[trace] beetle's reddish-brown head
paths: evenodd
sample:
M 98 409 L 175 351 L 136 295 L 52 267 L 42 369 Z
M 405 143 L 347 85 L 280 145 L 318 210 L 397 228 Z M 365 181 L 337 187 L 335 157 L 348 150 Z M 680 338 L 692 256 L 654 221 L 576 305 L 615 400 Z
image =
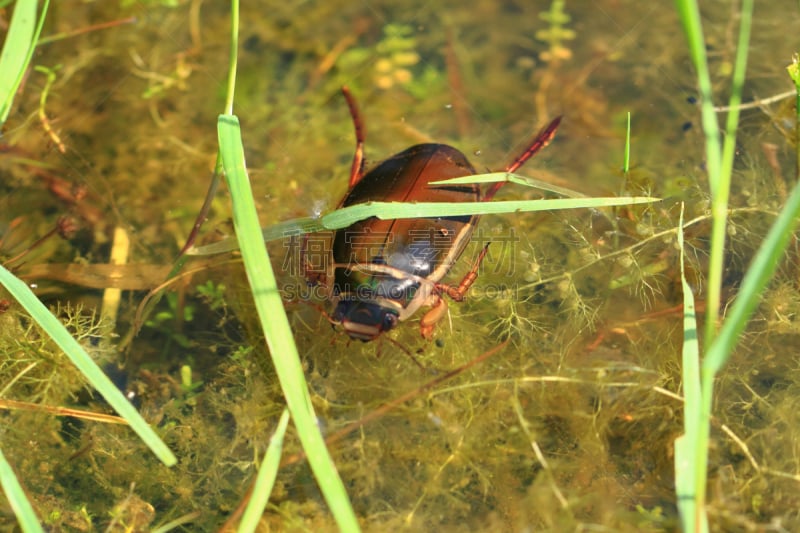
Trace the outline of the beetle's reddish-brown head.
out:
M 330 320 L 335 324 L 341 325 L 343 329 L 351 338 L 367 342 L 375 339 L 383 333 L 390 330 L 396 326 L 399 320 L 397 310 L 376 300 L 369 300 L 363 301 L 347 299 L 342 299 L 337 303 Z

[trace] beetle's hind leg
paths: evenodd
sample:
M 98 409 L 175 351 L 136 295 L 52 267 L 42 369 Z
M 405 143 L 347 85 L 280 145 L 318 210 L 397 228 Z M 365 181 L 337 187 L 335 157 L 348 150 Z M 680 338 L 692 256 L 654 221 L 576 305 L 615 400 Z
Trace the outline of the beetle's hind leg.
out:
M 437 290 L 446 294 L 455 301 L 461 302 L 477 278 L 480 265 L 488 251 L 489 243 L 487 243 L 482 250 L 471 270 L 467 273 L 458 286 L 454 287 L 447 284 L 437 283 L 436 286 Z
M 364 153 L 365 131 L 364 124 L 354 97 L 347 87 L 343 86 L 341 89 L 347 103 L 353 121 L 356 140 L 356 147 L 351 168 L 349 183 L 349 189 L 351 189 L 360 181 L 364 174 L 363 170 L 364 164 Z
M 466 294 L 477 279 L 479 268 L 488 251 L 489 242 L 487 243 L 482 250 L 473 266 L 461 281 L 458 286 L 454 286 L 442 283 L 435 284 L 432 307 L 422 318 L 420 322 L 421 335 L 426 339 L 431 340 L 436 324 L 443 318 L 448 308 L 448 304 L 441 294 L 446 294 L 455 301 L 459 302 L 463 301 Z
M 328 272 L 326 265 L 325 258 L 327 257 L 323 242 L 316 236 L 314 240 L 309 236 L 313 234 L 306 234 L 300 237 L 301 241 L 298 252 L 301 270 L 304 278 L 309 286 L 315 286 L 319 285 L 328 286 Z M 312 258 L 312 256 L 317 259 L 321 259 L 322 263 L 315 262 Z M 297 246 L 292 244 L 292 250 Z M 292 239 L 299 238 L 293 236 Z M 288 253 L 292 253 L 291 249 Z
M 435 300 L 431 309 L 424 314 L 420 321 L 420 332 L 423 338 L 427 340 L 432 340 L 434 330 L 439 321 L 443 318 L 447 311 L 448 305 L 445 299 L 438 294 L 434 294 Z

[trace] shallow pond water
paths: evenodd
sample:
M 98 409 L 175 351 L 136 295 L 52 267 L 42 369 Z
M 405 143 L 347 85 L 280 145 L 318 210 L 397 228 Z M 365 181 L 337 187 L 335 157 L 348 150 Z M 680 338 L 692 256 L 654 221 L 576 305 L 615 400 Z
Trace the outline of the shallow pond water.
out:
M 307 288 L 290 240 L 269 244 L 323 430 L 330 436 L 415 388 L 419 394 L 332 442 L 331 451 L 365 531 L 676 530 L 672 442 L 682 432 L 680 367 L 681 299 L 676 230 L 681 202 L 685 202 L 688 274 L 702 305 L 709 221 L 695 77 L 672 4 L 603 0 L 582 3 L 553 1 L 371 2 L 246 2 L 242 8 L 235 112 L 241 120 L 249 170 L 263 224 L 333 210 L 346 190 L 354 143 L 353 125 L 339 87 L 347 85 L 359 102 L 366 127 L 367 166 L 421 141 L 448 143 L 463 151 L 477 169 L 503 169 L 550 118 L 564 115 L 554 142 L 521 169 L 522 174 L 591 195 L 651 195 L 664 199 L 655 205 L 612 210 L 486 216 L 450 280 L 459 280 L 486 241 L 494 243 L 466 303 L 452 303 L 432 343 L 419 338 L 419 315 L 390 334 L 391 340 L 357 343 L 332 330 L 319 309 L 325 302 L 296 297 Z M 49 242 L 23 261 L 9 263 L 53 304 L 85 340 L 115 375 L 180 458 L 178 467 L 165 469 L 124 428 L 11 410 L 0 442 L 39 512 L 52 530 L 151 529 L 176 520 L 185 531 L 216 530 L 231 516 L 246 494 L 283 404 L 237 260 L 227 256 L 197 261 L 194 275 L 168 290 L 135 339 L 127 337 L 144 291 L 124 291 L 115 326 L 77 320 L 99 312 L 107 275 L 91 265 L 107 262 L 114 228 L 125 228 L 131 243 L 126 285 L 151 288 L 163 280 L 202 204 L 216 157 L 216 117 L 223 110 L 230 20 L 226 2 L 66 2 L 53 5 L 44 35 L 67 33 L 118 19 L 121 23 L 41 45 L 33 62 L 56 73 L 43 110 L 56 137 L 49 136 L 39 116 L 46 75 L 31 71 L 4 132 L 0 168 L 0 260 L 7 261 L 69 213 L 81 223 L 72 239 Z M 795 530 L 800 527 L 797 446 L 799 372 L 796 246 L 774 279 L 736 355 L 719 379 L 712 431 L 709 512 L 714 530 Z M 778 100 L 743 111 L 733 190 L 726 291 L 730 298 L 795 177 L 792 100 Z M 65 363 L 12 308 L 1 316 L 4 398 L 106 410 L 84 390 L 80 378 L 58 370 Z M 784 69 L 791 59 L 798 4 L 784 0 L 757 4 L 745 99 L 768 98 L 792 89 Z M 262 524 L 264 530 L 335 530 L 291 431 L 277 488 Z M 711 70 L 720 104 L 727 98 L 738 17 L 736 2 L 711 1 L 702 6 Z M 221 191 L 200 236 L 211 243 L 231 234 L 228 192 Z M 622 172 L 627 114 L 631 114 L 631 170 Z M 510 184 L 497 198 L 536 198 L 539 193 Z M 464 371 L 427 389 L 423 385 L 464 364 Z

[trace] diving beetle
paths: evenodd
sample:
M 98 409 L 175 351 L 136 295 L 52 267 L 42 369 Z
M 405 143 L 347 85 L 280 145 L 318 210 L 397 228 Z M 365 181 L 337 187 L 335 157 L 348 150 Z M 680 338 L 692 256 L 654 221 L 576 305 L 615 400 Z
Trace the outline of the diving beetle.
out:
M 411 316 L 422 306 L 432 307 L 420 320 L 421 336 L 430 340 L 436 324 L 447 311 L 446 295 L 456 301 L 461 301 L 477 277 L 478 268 L 488 249 L 484 247 L 476 262 L 457 286 L 442 282 L 469 242 L 479 215 L 383 220 L 372 218 L 360 221 L 334 233 L 325 263 L 319 272 L 310 272 L 304 255 L 307 278 L 310 284 L 323 283 L 334 309 L 328 319 L 335 325 L 340 325 L 351 338 L 367 342 L 374 339 Z M 364 126 L 355 100 L 346 86 L 343 90 L 355 128 L 356 148 L 351 167 L 348 191 L 339 203 L 340 208 L 371 201 L 424 202 L 477 202 L 491 200 L 505 182 L 494 183 L 482 194 L 478 184 L 452 186 L 431 185 L 431 182 L 477 174 L 476 170 L 459 150 L 447 145 L 430 143 L 415 145 L 386 159 L 368 172 L 364 173 Z M 504 171 L 513 173 L 552 140 L 561 120 L 560 115 L 549 123 Z

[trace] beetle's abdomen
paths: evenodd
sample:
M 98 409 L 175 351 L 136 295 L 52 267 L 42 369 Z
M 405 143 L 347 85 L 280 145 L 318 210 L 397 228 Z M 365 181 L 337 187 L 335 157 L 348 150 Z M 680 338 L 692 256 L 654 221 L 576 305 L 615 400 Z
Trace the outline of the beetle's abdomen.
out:
M 335 269 L 334 292 L 341 295 L 349 294 L 356 298 L 383 297 L 403 302 L 412 298 L 420 284 L 410 277 L 423 278 L 436 283 L 444 274 L 439 267 L 447 260 L 454 261 L 468 239 L 464 239 L 464 232 L 471 230 L 472 216 L 388 220 L 366 219 L 336 232 L 333 243 L 334 262 L 340 266 Z M 428 185 L 430 182 L 475 174 L 475 170 L 463 154 L 450 146 L 439 144 L 422 144 L 413 146 L 385 160 L 363 177 L 344 198 L 341 205 L 346 206 L 372 201 L 476 202 L 480 200 L 479 188 L 475 185 L 442 187 Z M 389 268 L 383 273 L 368 269 L 368 265 L 382 265 Z M 366 265 L 366 269 L 359 270 L 356 265 Z
M 445 187 L 427 186 L 430 182 L 476 174 L 475 170 L 463 154 L 454 148 L 444 144 L 419 144 L 411 147 L 385 160 L 365 175 L 343 199 L 342 207 L 370 201 L 389 201 L 412 202 L 416 201 L 435 202 L 471 202 L 480 200 L 478 187 L 474 185 Z

